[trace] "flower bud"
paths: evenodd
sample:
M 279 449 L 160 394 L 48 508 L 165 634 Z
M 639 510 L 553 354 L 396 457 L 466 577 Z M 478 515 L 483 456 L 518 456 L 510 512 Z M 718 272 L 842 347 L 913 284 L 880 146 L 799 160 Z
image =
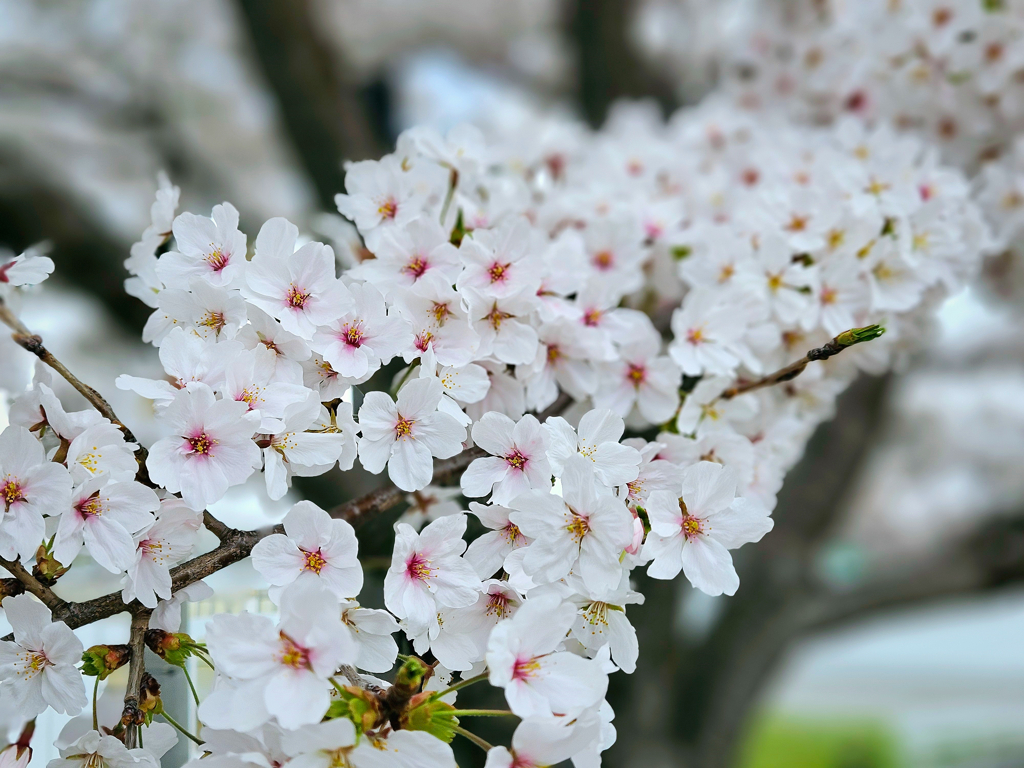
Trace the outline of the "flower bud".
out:
M 151 723 L 154 716 L 163 712 L 162 700 L 160 694 L 160 687 L 158 682 L 150 673 L 145 673 L 142 680 L 140 691 L 138 708 L 143 714 L 147 725 Z
M 409 707 L 401 718 L 402 729 L 424 731 L 445 742 L 451 742 L 455 735 L 455 729 L 459 722 L 455 716 L 455 708 L 447 703 L 433 698 L 433 692 L 423 692 L 413 697 L 409 703 Z
M 158 629 L 148 629 L 145 634 L 145 643 L 155 654 L 168 663 L 176 666 L 183 667 L 187 659 L 194 655 L 203 646 L 195 641 L 187 633 L 171 633 Z
M 131 650 L 128 645 L 97 645 L 89 648 L 83 653 L 82 660 L 83 664 L 82 673 L 89 676 L 98 676 L 101 681 L 130 660 Z
M 885 330 L 883 326 L 875 324 L 866 327 L 850 329 L 842 333 L 835 337 L 835 344 L 841 348 L 845 348 L 863 342 L 869 341 L 879 337 L 884 334 Z
M 384 717 L 382 711 L 379 698 L 372 692 L 356 686 L 344 686 L 340 692 L 340 698 L 332 702 L 327 714 L 328 719 L 343 717 L 352 721 L 359 733 L 364 733 L 376 727 Z
M 33 574 L 35 578 L 44 583 L 52 586 L 63 575 L 67 572 L 68 568 L 59 562 L 53 555 L 46 544 L 41 544 L 36 553 L 36 563 L 33 569 Z

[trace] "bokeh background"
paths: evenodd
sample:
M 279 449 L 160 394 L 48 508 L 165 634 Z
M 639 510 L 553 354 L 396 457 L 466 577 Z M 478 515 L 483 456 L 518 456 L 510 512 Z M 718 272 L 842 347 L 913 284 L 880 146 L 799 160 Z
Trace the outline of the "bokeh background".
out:
M 117 374 L 160 375 L 155 352 L 138 340 L 148 310 L 121 289 L 129 246 L 146 225 L 159 170 L 182 188 L 182 209 L 200 212 L 226 199 L 242 210 L 242 228 L 253 235 L 264 219 L 283 214 L 345 254 L 355 241 L 331 202 L 343 183 L 342 160 L 375 157 L 389 150 L 401 129 L 424 122 L 445 130 L 460 122 L 524 127 L 541 111 L 565 112 L 599 127 L 618 98 L 645 99 L 666 113 L 699 100 L 718 79 L 715 50 L 751 8 L 740 0 L 55 0 L 0 0 L 0 246 L 16 252 L 45 240 L 58 271 L 26 305 L 23 318 L 80 377 L 101 390 L 144 442 L 156 436 L 146 402 L 113 386 Z M 1020 305 L 994 297 L 990 284 L 979 284 L 948 301 L 922 347 L 885 378 L 862 377 L 841 397 L 835 418 L 821 427 L 779 496 L 774 532 L 735 554 L 743 586 L 735 597 L 708 598 L 685 583 L 642 580 L 647 603 L 629 612 L 641 636 L 638 672 L 611 678 L 619 742 L 604 755 L 606 767 L 901 768 L 1024 766 L 1024 339 Z M 254 527 L 277 521 L 299 494 L 329 506 L 372 487 L 376 479 L 355 473 L 305 483 L 280 503 L 269 503 L 256 485 L 237 488 L 213 511 L 231 525 Z M 247 563 L 240 563 L 210 579 L 217 596 L 190 608 L 189 630 L 201 638 L 205 617 L 222 610 L 274 611 Z M 0 341 L 0 385 L 10 394 L 30 380 L 31 359 Z M 390 552 L 391 515 L 360 530 L 361 552 L 371 567 Z M 51 714 L 41 719 L 33 766 L 45 765 L 63 720 Z M 124 616 L 82 630 L 83 642 L 124 641 Z M 184 683 L 168 670 L 158 672 L 170 710 L 190 706 Z M 88 596 L 118 588 L 107 573 L 87 566 L 77 588 Z M 481 765 L 480 755 L 458 748 L 460 766 Z M 183 744 L 164 759 L 171 768 L 189 757 Z M 363 593 L 370 596 L 384 574 L 377 570 Z M 72 391 L 64 391 L 68 407 L 85 407 Z M 0 398 L 0 429 L 6 424 L 6 396 Z

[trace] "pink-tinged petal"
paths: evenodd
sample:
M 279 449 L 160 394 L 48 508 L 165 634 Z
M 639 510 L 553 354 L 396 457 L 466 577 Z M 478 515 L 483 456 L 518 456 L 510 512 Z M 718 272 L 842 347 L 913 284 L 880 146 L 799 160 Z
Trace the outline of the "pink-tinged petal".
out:
M 512 451 L 515 446 L 513 437 L 516 425 L 509 417 L 501 413 L 492 411 L 484 414 L 473 427 L 472 431 L 473 441 L 481 448 L 494 456 L 504 456 Z
M 475 459 L 463 474 L 461 480 L 461 486 L 464 494 L 469 497 L 483 497 L 490 493 L 494 483 L 502 481 L 510 469 L 508 463 L 502 458 L 492 456 Z
M 305 563 L 305 557 L 293 541 L 285 535 L 275 534 L 262 539 L 252 550 L 252 560 L 253 566 L 271 585 L 280 586 L 288 584 L 295 580 L 301 572 Z
M 728 551 L 718 542 L 708 536 L 698 536 L 684 544 L 681 557 L 684 574 L 694 587 L 712 596 L 723 594 L 734 595 L 739 585 L 739 579 Z
M 389 477 L 399 489 L 409 492 L 419 490 L 425 487 L 430 483 L 433 473 L 433 462 L 430 450 L 425 444 L 414 439 L 405 438 L 397 441 L 394 445 L 394 449 L 388 464 Z

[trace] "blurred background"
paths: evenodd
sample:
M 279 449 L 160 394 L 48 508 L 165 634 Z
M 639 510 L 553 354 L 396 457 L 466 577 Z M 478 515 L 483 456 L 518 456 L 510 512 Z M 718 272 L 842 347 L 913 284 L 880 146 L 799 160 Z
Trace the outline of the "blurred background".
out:
M 266 217 L 286 215 L 305 231 L 343 242 L 348 234 L 331 201 L 343 185 L 342 160 L 379 157 L 405 127 L 426 122 L 444 130 L 467 119 L 484 125 L 523 124 L 543 111 L 565 112 L 599 127 L 617 98 L 649 99 L 666 113 L 699 100 L 719 79 L 721 46 L 752 11 L 743 0 L 132 0 L 0 0 L 0 246 L 16 252 L 47 240 L 57 273 L 24 307 L 23 318 L 82 379 L 100 389 L 145 443 L 156 435 L 146 402 L 113 386 L 117 374 L 160 375 L 155 351 L 138 340 L 148 309 L 123 293 L 123 259 L 145 225 L 160 169 L 182 188 L 182 209 L 201 212 L 226 199 L 242 210 L 242 229 L 253 235 Z M 861 379 L 841 397 L 836 418 L 820 428 L 779 496 L 775 529 L 762 543 L 736 553 L 742 586 L 735 598 L 709 598 L 683 581 L 653 582 L 638 572 L 647 603 L 629 612 L 641 639 L 638 672 L 611 678 L 619 742 L 604 755 L 606 767 L 900 768 L 1024 766 L 1024 352 L 1020 308 L 981 283 L 948 301 L 923 347 L 888 377 Z M 229 524 L 250 528 L 277 521 L 300 495 L 330 507 L 375 485 L 375 477 L 338 473 L 296 486 L 295 496 L 271 504 L 256 484 L 234 489 L 213 511 Z M 223 610 L 274 611 L 246 562 L 209 579 L 217 595 L 190 608 L 188 630 L 201 638 L 205 617 Z M 17 393 L 32 377 L 29 356 L 0 339 L 0 387 Z M 369 562 L 388 554 L 394 513 L 360 529 L 361 553 Z M 50 742 L 64 722 L 52 713 L 40 721 L 33 767 L 56 756 Z M 119 616 L 81 631 L 84 643 L 124 641 L 127 622 Z M 169 710 L 190 706 L 183 681 L 161 671 Z M 97 567 L 82 596 L 117 589 L 116 580 Z M 460 766 L 482 765 L 481 755 L 457 746 Z M 380 570 L 363 591 L 368 605 L 379 599 Z M 164 759 L 169 768 L 188 759 L 182 744 Z M 508 732 L 480 732 L 490 740 L 507 741 Z M 67 390 L 68 407 L 86 406 Z M 124 682 L 110 679 L 111 696 Z

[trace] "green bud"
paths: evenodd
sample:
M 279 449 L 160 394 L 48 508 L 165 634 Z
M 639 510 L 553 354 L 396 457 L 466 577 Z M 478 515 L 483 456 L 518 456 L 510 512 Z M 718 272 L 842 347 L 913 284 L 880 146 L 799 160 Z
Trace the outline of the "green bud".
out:
M 395 678 L 394 686 L 402 690 L 409 691 L 410 696 L 415 693 L 418 692 L 423 681 L 424 677 L 431 668 L 417 657 L 408 657 L 398 671 Z
M 685 245 L 681 245 L 679 246 L 675 246 L 671 248 L 671 254 L 674 260 L 681 261 L 692 255 L 692 247 Z
M 883 326 L 875 324 L 869 326 L 847 330 L 835 337 L 834 343 L 841 348 L 846 348 L 862 342 L 870 341 L 879 337 L 884 334 L 885 330 Z
M 36 562 L 33 568 L 33 575 L 45 584 L 52 586 L 69 569 L 54 557 L 48 545 L 44 543 L 37 549 L 36 556 Z
M 455 735 L 455 729 L 459 723 L 453 706 L 442 701 L 432 699 L 432 692 L 423 692 L 412 698 L 409 703 L 409 708 L 402 714 L 401 722 L 404 730 L 424 731 L 447 743 L 451 742 Z
M 82 658 L 82 673 L 88 676 L 96 676 L 103 680 L 130 660 L 131 652 L 129 645 L 97 645 L 91 647 L 84 652 Z
M 155 654 L 168 663 L 176 666 L 183 667 L 188 659 L 204 646 L 194 641 L 187 633 L 170 633 L 157 629 L 148 629 L 145 634 L 145 643 Z
M 340 699 L 333 700 L 326 715 L 328 719 L 346 718 L 353 722 L 358 733 L 362 734 L 373 729 L 382 718 L 382 714 L 379 700 L 375 694 L 370 691 L 354 686 L 345 686 L 339 691 Z

